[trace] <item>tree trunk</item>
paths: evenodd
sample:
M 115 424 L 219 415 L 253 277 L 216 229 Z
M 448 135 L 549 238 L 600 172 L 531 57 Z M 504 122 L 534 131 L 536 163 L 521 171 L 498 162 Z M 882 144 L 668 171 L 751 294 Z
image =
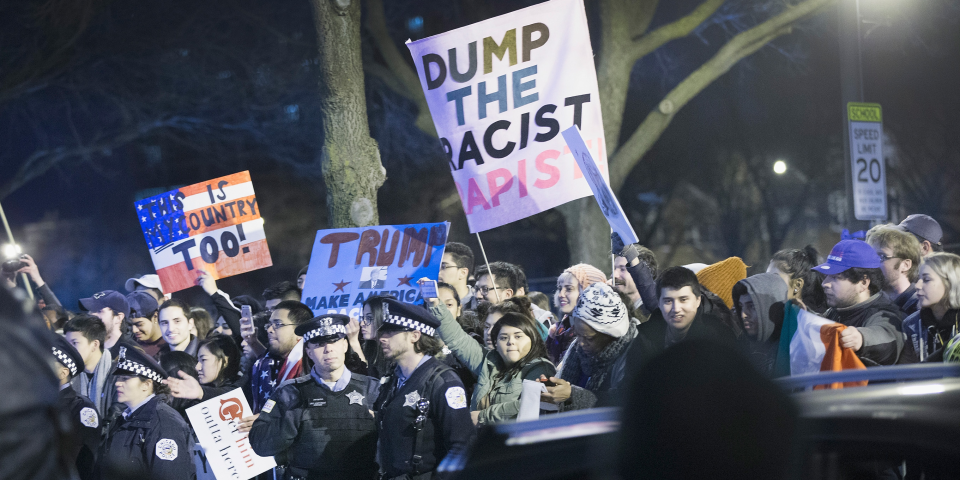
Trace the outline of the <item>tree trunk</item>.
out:
M 571 264 L 585 263 L 595 266 L 609 275 L 612 274 L 612 263 L 610 237 L 611 228 L 602 213 L 595 199 L 591 196 L 563 204 L 557 208 L 563 215 L 567 229 L 566 234 Z
M 361 11 L 359 0 L 311 0 L 318 40 L 319 60 L 319 90 L 321 101 L 321 116 L 324 133 L 321 161 L 323 177 L 326 185 L 330 228 L 359 227 L 378 224 L 377 191 L 386 178 L 376 141 L 370 137 L 366 106 L 360 35 Z

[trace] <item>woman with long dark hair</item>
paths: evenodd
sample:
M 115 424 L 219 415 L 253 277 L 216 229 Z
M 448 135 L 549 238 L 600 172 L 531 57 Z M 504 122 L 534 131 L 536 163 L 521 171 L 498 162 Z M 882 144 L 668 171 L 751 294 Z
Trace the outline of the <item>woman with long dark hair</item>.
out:
M 363 303 L 363 307 L 359 321 L 360 333 L 363 342 L 361 348 L 356 351 L 362 361 L 366 362 L 368 369 L 368 376 L 375 378 L 381 378 L 390 374 L 393 370 L 392 362 L 383 355 L 377 337 L 377 333 L 383 322 L 383 299 L 394 297 L 385 295 L 375 295 L 367 298 Z
M 242 376 L 240 372 L 240 351 L 234 340 L 230 337 L 225 335 L 213 335 L 200 342 L 197 353 L 198 360 L 196 365 L 197 379 L 184 372 L 179 373 L 179 379 L 171 377 L 166 382 L 169 387 L 174 398 L 193 400 L 185 409 L 202 400 L 218 396 L 240 387 L 242 383 Z
M 440 338 L 460 361 L 476 376 L 477 382 L 470 402 L 471 414 L 475 424 L 489 424 L 516 419 L 519 411 L 523 380 L 537 380 L 542 375 L 549 377 L 555 375 L 556 367 L 547 359 L 546 347 L 536 321 L 529 313 L 529 300 L 525 297 L 512 297 L 509 302 L 521 304 L 521 312 L 504 312 L 492 326 L 488 335 L 494 348 L 488 350 L 482 347 L 462 329 L 446 306 L 437 299 L 431 299 L 430 312 L 442 321 L 438 332 Z

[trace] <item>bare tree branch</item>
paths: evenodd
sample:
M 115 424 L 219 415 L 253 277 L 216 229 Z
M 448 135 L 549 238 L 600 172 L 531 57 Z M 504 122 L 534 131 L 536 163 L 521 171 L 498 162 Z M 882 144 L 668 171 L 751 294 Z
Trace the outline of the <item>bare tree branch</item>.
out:
M 665 96 L 657 110 L 652 111 L 610 160 L 610 178 L 614 191 L 618 191 L 622 186 L 627 176 L 656 141 L 671 122 L 678 111 L 712 82 L 725 73 L 741 59 L 752 54 L 774 39 L 790 32 L 792 24 L 809 16 L 838 0 L 806 0 L 801 3 L 787 8 L 784 12 L 734 37 L 709 60 L 686 78 Z
M 598 83 L 607 149 L 613 153 L 619 144 L 619 137 L 629 84 L 630 74 L 636 61 L 670 40 L 683 37 L 688 34 L 713 13 L 725 0 L 708 0 L 688 15 L 649 34 L 644 34 L 651 23 L 659 2 L 655 0 L 605 0 L 600 3 L 601 33 L 601 49 L 597 67 Z
M 658 28 L 652 32 L 635 38 L 636 42 L 634 46 L 633 56 L 635 61 L 647 55 L 666 43 L 673 40 L 685 37 L 705 21 L 723 4 L 725 0 L 707 0 L 686 16 L 671 23 Z

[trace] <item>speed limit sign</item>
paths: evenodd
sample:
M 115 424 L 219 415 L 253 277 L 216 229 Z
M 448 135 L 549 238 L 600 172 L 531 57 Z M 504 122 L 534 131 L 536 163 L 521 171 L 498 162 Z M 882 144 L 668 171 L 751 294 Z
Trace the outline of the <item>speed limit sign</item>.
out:
M 849 131 L 854 205 L 855 217 L 859 220 L 887 220 L 887 201 L 885 171 L 885 164 L 882 149 L 882 113 L 880 104 L 870 103 L 856 103 L 852 102 L 847 104 Z

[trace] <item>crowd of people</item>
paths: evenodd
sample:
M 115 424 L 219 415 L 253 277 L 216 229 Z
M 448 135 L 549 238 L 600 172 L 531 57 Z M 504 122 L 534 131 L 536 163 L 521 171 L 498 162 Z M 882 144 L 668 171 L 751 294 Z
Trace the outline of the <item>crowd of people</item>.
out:
M 697 264 L 661 268 L 653 251 L 639 244 L 625 244 L 613 233 L 614 274 L 609 278 L 595 266 L 579 263 L 559 272 L 552 305 L 543 293 L 530 291 L 523 267 L 500 261 L 477 265 L 471 248 L 461 243 L 447 242 L 439 271 L 437 296 L 412 305 L 383 294 L 367 298 L 358 317 L 313 311 L 300 301 L 306 270 L 253 296 L 227 294 L 203 271 L 196 283 L 210 298 L 211 312 L 165 293 L 157 275 L 144 275 L 126 281 L 127 294 L 107 289 L 80 300 L 76 314 L 62 305 L 30 256 L 22 255 L 20 273 L 28 274 L 51 336 L 54 371 L 60 390 L 58 408 L 72 426 L 68 460 L 81 478 L 215 478 L 187 418 L 186 409 L 239 387 L 254 411 L 238 421 L 257 455 L 274 457 L 279 466 L 265 478 L 290 479 L 336 478 L 433 479 L 443 457 L 470 444 L 479 426 L 517 420 L 525 380 L 541 382 L 540 411 L 545 414 L 613 405 L 639 369 L 681 344 L 704 340 L 738 349 L 761 376 L 772 378 L 791 374 L 780 343 L 787 310 L 798 307 L 844 325 L 839 341 L 869 367 L 922 362 L 960 361 L 960 256 L 942 252 L 942 229 L 927 215 L 912 215 L 899 224 L 877 225 L 863 239 L 843 239 L 823 258 L 810 246 L 776 252 L 764 273 L 748 276 L 745 263 L 736 256 L 711 265 Z M 10 273 L 4 277 L 10 292 L 19 288 Z M 244 326 L 247 307 L 254 328 Z

